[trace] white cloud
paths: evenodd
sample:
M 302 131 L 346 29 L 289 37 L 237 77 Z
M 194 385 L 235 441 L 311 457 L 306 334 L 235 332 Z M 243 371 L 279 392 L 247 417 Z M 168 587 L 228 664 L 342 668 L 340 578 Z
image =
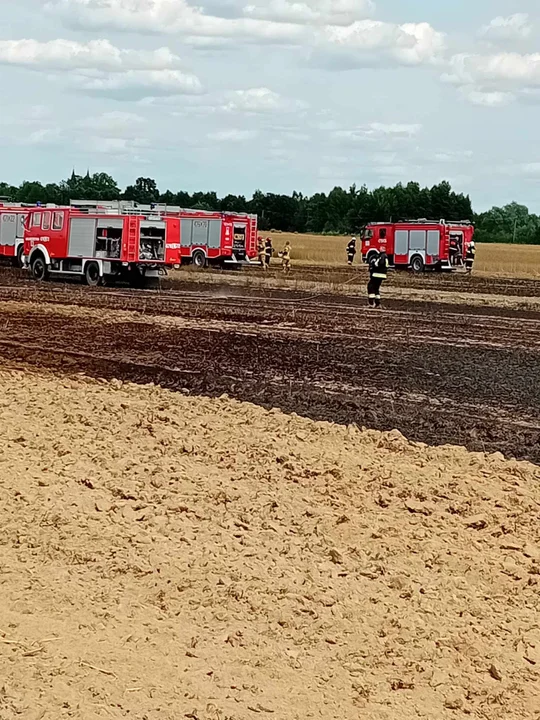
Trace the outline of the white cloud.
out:
M 188 94 L 197 94 L 202 92 L 202 87 L 197 77 L 178 70 L 144 71 L 133 71 L 112 74 L 94 73 L 78 73 L 73 75 L 74 87 L 92 95 L 107 96 L 120 100 L 139 100 L 144 98 Z
M 396 52 L 396 56 L 407 64 L 417 64 L 439 62 L 446 48 L 446 39 L 445 34 L 437 31 L 428 23 L 425 22 L 421 23 L 407 23 L 398 27 L 404 36 L 400 39 L 400 46 Z
M 150 140 L 142 135 L 147 129 L 145 119 L 133 113 L 117 112 L 110 112 L 86 118 L 77 122 L 66 123 L 64 127 L 41 127 L 28 131 L 20 141 L 20 145 L 70 147 L 79 154 L 91 154 L 121 157 L 136 161 L 143 161 L 139 155 L 150 147 Z M 34 119 L 34 123 L 38 124 L 38 120 Z
M 107 137 L 130 138 L 139 136 L 142 127 L 146 126 L 146 119 L 136 113 L 117 111 L 112 111 L 96 116 L 92 116 L 83 120 L 79 125 L 82 130 L 87 131 L 101 137 Z
M 528 87 L 530 88 L 525 88 L 519 92 L 519 98 L 521 102 L 534 105 L 540 103 L 540 88 L 532 88 Z
M 535 176 L 540 176 L 540 162 L 532 162 L 528 163 L 524 163 L 517 166 L 519 170 L 525 174 Z
M 58 71 L 90 68 L 110 72 L 122 72 L 128 70 L 162 70 L 181 67 L 180 58 L 164 47 L 154 51 L 140 51 L 119 49 L 106 40 L 96 40 L 85 43 L 61 39 L 45 42 L 29 39 L 0 41 L 0 63 L 24 66 L 32 68 Z
M 481 28 L 479 35 L 488 40 L 495 43 L 528 39 L 532 34 L 532 25 L 528 14 L 522 13 L 518 13 L 507 17 L 500 16 L 495 18 L 487 25 Z
M 335 138 L 339 140 L 353 143 L 362 142 L 375 142 L 384 139 L 409 139 L 419 134 L 422 129 L 422 125 L 415 124 L 381 123 L 375 122 L 370 124 L 351 129 L 346 129 L 336 130 L 332 133 Z
M 62 139 L 63 135 L 62 131 L 58 128 L 42 128 L 32 132 L 27 136 L 23 138 L 21 142 L 25 145 L 39 146 L 58 145 Z
M 112 111 L 89 117 L 85 119 L 71 129 L 75 144 L 89 151 L 97 154 L 112 155 L 118 157 L 128 157 L 140 160 L 139 153 L 149 148 L 151 142 L 141 134 L 148 131 L 148 125 L 145 118 L 135 113 L 118 111 Z
M 231 43 L 276 43 L 315 49 L 315 56 L 327 60 L 330 65 L 338 63 L 354 66 L 389 64 L 419 65 L 439 60 L 445 46 L 445 36 L 426 23 L 408 23 L 400 25 L 365 19 L 373 7 L 370 0 L 267 0 L 246 5 L 237 17 L 219 17 L 206 14 L 201 8 L 190 5 L 186 0 L 50 0 L 45 4 L 49 11 L 60 16 L 68 26 L 83 30 L 114 30 L 128 32 L 174 34 L 183 36 L 185 42 L 201 47 L 217 47 Z
M 400 181 L 400 180 L 406 182 L 413 176 L 422 171 L 421 166 L 408 163 L 407 165 L 388 165 L 375 168 L 375 173 L 377 176 L 393 183 Z
M 244 14 L 249 17 L 280 22 L 304 24 L 348 25 L 357 20 L 367 18 L 374 12 L 375 6 L 371 0 L 306 0 L 302 1 L 290 0 L 257 0 L 244 8 Z
M 250 130 L 230 129 L 228 130 L 224 130 L 213 132 L 208 134 L 208 139 L 218 142 L 241 142 L 253 139 L 257 136 L 257 132 Z
M 521 179 L 529 179 L 536 180 L 540 179 L 540 162 L 536 161 L 529 162 L 519 162 L 509 163 L 499 166 L 497 169 L 499 173 Z
M 241 38 L 245 42 L 300 42 L 305 35 L 304 28 L 293 23 L 276 23 L 243 17 L 237 18 L 217 17 L 205 14 L 199 7 L 192 6 L 185 0 L 98 0 L 97 4 L 94 0 L 51 0 L 44 5 L 49 11 L 62 17 L 66 24 L 79 29 L 114 30 L 130 32 L 176 34 L 196 38 Z
M 171 114 L 176 117 L 207 116 L 219 114 L 226 115 L 264 116 L 272 118 L 276 114 L 282 116 L 286 114 L 292 115 L 296 118 L 300 117 L 307 108 L 307 104 L 294 98 L 284 96 L 268 88 L 261 87 L 208 93 L 197 96 L 184 96 L 180 99 L 176 97 L 146 98 L 140 101 L 140 105 L 144 107 L 171 107 Z
M 372 20 L 362 20 L 345 27 L 328 26 L 320 31 L 317 42 L 315 56 L 334 64 L 349 67 L 380 65 L 416 65 L 440 61 L 445 47 L 445 35 L 434 30 L 428 23 L 398 25 Z
M 435 152 L 433 156 L 434 160 L 440 163 L 461 163 L 468 160 L 472 159 L 474 153 L 471 151 L 453 151 L 449 150 L 447 151 L 443 151 Z
M 530 101 L 540 87 L 540 53 L 522 54 L 511 52 L 503 52 L 483 55 L 479 54 L 462 54 L 453 56 L 450 61 L 448 72 L 442 76 L 443 81 L 453 84 L 460 88 L 463 95 L 474 104 L 492 107 L 504 106 L 519 98 Z
M 202 88 L 200 81 L 196 76 L 181 69 L 181 59 L 165 47 L 152 51 L 119 49 L 106 40 L 96 40 L 85 43 L 61 39 L 44 42 L 26 40 L 0 41 L 0 64 L 16 65 L 39 71 L 67 73 L 73 86 L 77 89 L 93 94 L 106 95 L 120 99 L 138 99 L 142 97 L 166 95 L 195 94 L 201 92 Z
M 407 137 L 411 137 L 420 133 L 422 129 L 422 124 L 409 124 L 387 123 L 380 123 L 376 122 L 370 124 L 368 127 L 371 134 L 378 136 Z
M 473 105 L 491 108 L 503 107 L 509 105 L 515 100 L 515 96 L 511 93 L 505 92 L 481 90 L 466 86 L 460 89 L 461 94 Z
M 463 85 L 477 85 L 489 83 L 502 84 L 512 87 L 540 85 L 540 53 L 522 54 L 511 52 L 505 52 L 494 54 L 485 55 L 475 54 L 462 54 L 452 57 L 450 64 L 451 69 L 446 78 L 452 82 Z
M 299 101 L 284 97 L 278 93 L 267 88 L 266 87 L 232 91 L 228 95 L 229 99 L 222 105 L 222 109 L 228 112 L 249 113 L 272 113 L 298 110 L 303 106 Z
M 150 144 L 148 140 L 144 138 L 130 138 L 94 136 L 90 138 L 87 147 L 88 150 L 95 153 L 105 155 L 111 155 L 119 157 L 123 157 L 138 158 L 138 153 L 148 149 Z

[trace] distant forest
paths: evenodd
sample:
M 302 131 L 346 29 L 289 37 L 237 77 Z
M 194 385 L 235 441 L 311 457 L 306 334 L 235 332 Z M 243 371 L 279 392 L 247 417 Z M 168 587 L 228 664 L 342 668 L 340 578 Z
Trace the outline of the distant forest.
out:
M 71 177 L 58 183 L 42 184 L 36 181 L 25 181 L 19 187 L 0 181 L 0 196 L 15 202 L 68 204 L 70 199 L 130 200 L 143 204 L 158 202 L 198 209 L 257 213 L 261 230 L 336 235 L 358 234 L 368 222 L 382 222 L 421 218 L 453 220 L 472 220 L 477 226 L 477 241 L 528 244 L 540 244 L 540 217 L 531 213 L 525 206 L 514 203 L 479 214 L 474 213 L 470 197 L 453 191 L 451 186 L 446 180 L 428 189 L 414 182 L 370 190 L 365 186 L 358 187 L 354 185 L 347 190 L 337 186 L 328 193 L 317 193 L 309 197 L 295 191 L 290 195 L 267 193 L 257 190 L 249 200 L 245 196 L 228 195 L 220 199 L 215 192 L 160 192 L 154 179 L 141 177 L 122 191 L 114 179 L 106 173 L 78 175 L 74 171 Z

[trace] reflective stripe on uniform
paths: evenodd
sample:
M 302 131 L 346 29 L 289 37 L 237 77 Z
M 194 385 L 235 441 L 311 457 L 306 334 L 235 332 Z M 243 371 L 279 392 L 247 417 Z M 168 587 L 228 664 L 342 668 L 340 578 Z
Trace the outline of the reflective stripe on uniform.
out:
M 387 275 L 382 273 L 373 273 L 372 277 L 375 278 L 382 279 L 386 279 L 387 277 Z

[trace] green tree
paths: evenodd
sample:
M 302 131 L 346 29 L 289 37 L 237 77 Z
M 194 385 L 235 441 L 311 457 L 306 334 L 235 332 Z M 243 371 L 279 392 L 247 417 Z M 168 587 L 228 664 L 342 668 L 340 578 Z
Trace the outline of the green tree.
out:
M 309 199 L 307 206 L 307 215 L 306 228 L 308 232 L 317 233 L 322 233 L 327 225 L 328 216 L 327 197 L 324 193 L 317 193 Z
M 0 197 L 5 198 L 12 201 L 15 201 L 19 188 L 16 187 L 4 182 L 0 182 Z
M 121 194 L 115 179 L 105 173 L 78 175 L 74 170 L 69 178 L 58 183 L 43 184 L 38 181 L 25 181 L 18 187 L 5 182 L 0 182 L 0 197 L 28 204 L 43 203 L 68 204 L 71 199 L 115 200 L 121 197 L 144 205 L 159 201 L 186 208 L 197 208 L 230 212 L 249 212 L 257 214 L 261 231 L 272 229 L 297 232 L 358 233 L 368 222 L 385 222 L 421 218 L 453 220 L 474 220 L 477 228 L 477 239 L 481 242 L 540 244 L 540 218 L 516 202 L 474 215 L 470 196 L 454 192 L 450 184 L 444 181 L 430 188 L 422 187 L 415 182 L 370 190 L 364 185 L 358 187 L 355 183 L 347 190 L 336 186 L 328 195 L 319 192 L 309 197 L 295 190 L 291 195 L 268 193 L 256 190 L 249 202 L 244 196 L 228 194 L 222 199 L 214 192 L 167 191 L 160 196 L 155 179 L 140 177 Z
M 43 203 L 46 202 L 45 197 L 45 190 L 43 185 L 37 181 L 24 181 L 21 185 L 16 194 L 16 201 L 18 202 L 30 204 L 35 204 L 39 202 Z
M 176 196 L 172 191 L 168 190 L 166 192 L 161 194 L 159 198 L 160 203 L 164 203 L 167 205 L 175 205 L 176 203 Z
M 133 201 L 142 204 L 150 204 L 159 201 L 160 194 L 155 180 L 150 178 L 138 177 L 134 185 L 128 186 L 123 194 L 124 199 Z
M 227 195 L 219 202 L 221 211 L 240 212 L 248 212 L 248 204 L 245 197 L 243 196 Z
M 540 243 L 540 218 L 529 212 L 528 208 L 515 202 L 502 207 L 494 207 L 490 210 L 476 216 L 477 238 L 479 242 L 490 243 L 507 243 L 536 244 Z

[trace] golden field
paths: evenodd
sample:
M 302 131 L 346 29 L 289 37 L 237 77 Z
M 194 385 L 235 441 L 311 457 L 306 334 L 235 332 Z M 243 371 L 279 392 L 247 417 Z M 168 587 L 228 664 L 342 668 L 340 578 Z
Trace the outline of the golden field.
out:
M 478 253 L 475 272 L 479 274 L 502 277 L 540 277 L 540 246 L 493 244 L 478 245 Z M 277 251 L 281 250 L 287 240 L 292 244 L 292 259 L 299 264 L 313 264 L 333 266 L 342 266 L 346 261 L 345 249 L 350 237 L 330 237 L 306 234 L 268 233 L 263 236 L 270 236 Z

